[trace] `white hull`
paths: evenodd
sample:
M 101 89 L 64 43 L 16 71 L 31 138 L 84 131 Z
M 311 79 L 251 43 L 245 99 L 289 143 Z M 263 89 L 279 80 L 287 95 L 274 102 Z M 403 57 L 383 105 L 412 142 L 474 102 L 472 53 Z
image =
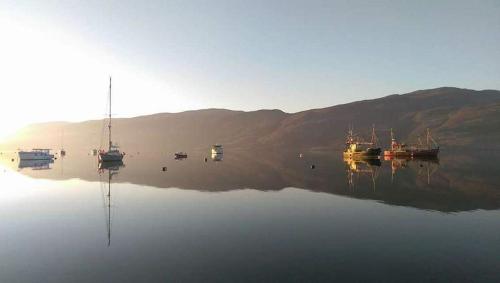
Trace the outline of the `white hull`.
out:
M 211 151 L 212 155 L 217 154 L 223 154 L 223 147 L 219 145 L 215 145 L 214 147 L 213 145 Z
M 23 160 L 49 160 L 54 158 L 54 155 L 52 154 L 41 152 L 24 152 L 22 151 L 18 153 L 20 159 Z

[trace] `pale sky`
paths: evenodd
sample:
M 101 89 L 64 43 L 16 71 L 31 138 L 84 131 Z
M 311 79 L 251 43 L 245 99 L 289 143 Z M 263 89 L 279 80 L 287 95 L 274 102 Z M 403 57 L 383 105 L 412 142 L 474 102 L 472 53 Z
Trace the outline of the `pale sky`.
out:
M 277 109 L 292 112 L 440 86 L 453 86 L 477 89 L 500 89 L 500 1 L 332 1 L 215 1 L 124 1 L 12 1 L 0 0 L 0 90 L 1 104 L 0 137 L 25 124 L 47 121 L 77 121 L 103 118 L 105 111 L 109 75 L 113 76 L 114 114 L 119 117 L 205 108 L 224 108 L 240 110 Z

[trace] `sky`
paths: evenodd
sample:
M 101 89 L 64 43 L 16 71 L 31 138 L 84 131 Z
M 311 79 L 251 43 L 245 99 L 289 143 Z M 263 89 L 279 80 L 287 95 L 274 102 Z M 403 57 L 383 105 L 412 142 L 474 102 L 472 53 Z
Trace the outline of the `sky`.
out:
M 500 1 L 423 0 L 419 1 L 270 1 L 217 1 L 167 1 L 46 1 L 0 0 L 0 97 L 1 103 L 0 138 L 26 124 L 48 121 L 80 121 L 105 117 L 109 75 L 113 77 L 113 115 L 120 117 L 208 108 L 225 108 L 237 110 L 277 109 L 293 112 L 441 86 L 452 86 L 476 89 L 500 89 Z

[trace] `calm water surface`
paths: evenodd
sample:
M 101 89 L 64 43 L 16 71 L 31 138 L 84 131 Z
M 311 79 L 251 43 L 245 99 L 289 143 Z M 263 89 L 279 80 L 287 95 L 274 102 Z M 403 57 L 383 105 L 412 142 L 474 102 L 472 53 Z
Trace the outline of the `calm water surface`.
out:
M 333 281 L 483 281 L 498 282 L 500 278 L 500 182 L 498 153 L 460 154 L 443 153 L 440 160 L 422 161 L 395 160 L 378 163 L 343 161 L 338 154 L 307 154 L 301 159 L 294 153 L 278 153 L 262 156 L 241 152 L 226 152 L 221 161 L 215 161 L 201 153 L 191 155 L 187 160 L 175 161 L 168 155 L 128 154 L 123 165 L 117 164 L 99 170 L 94 157 L 83 154 L 69 155 L 50 164 L 13 162 L 5 154 L 0 163 L 0 282 L 119 282 L 164 281 L 190 282 L 283 281 L 296 282 Z

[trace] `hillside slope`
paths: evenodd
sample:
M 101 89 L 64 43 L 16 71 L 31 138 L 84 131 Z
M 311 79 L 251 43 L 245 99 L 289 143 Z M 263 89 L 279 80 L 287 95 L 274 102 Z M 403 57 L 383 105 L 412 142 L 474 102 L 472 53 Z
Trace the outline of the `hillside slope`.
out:
M 435 138 L 445 147 L 466 146 L 478 146 L 487 148 L 500 147 L 500 91 L 492 90 L 479 91 L 447 87 L 434 89 L 417 91 L 401 95 L 392 95 L 378 99 L 361 101 L 320 109 L 316 109 L 290 114 L 277 110 L 262 110 L 249 112 L 214 109 L 190 111 L 179 113 L 165 113 L 129 118 L 115 119 L 113 123 L 113 140 L 119 143 L 125 152 L 142 151 L 207 149 L 211 144 L 222 143 L 228 149 L 264 149 L 289 148 L 304 150 L 312 149 L 329 150 L 342 148 L 347 126 L 352 124 L 357 132 L 368 136 L 371 126 L 375 123 L 381 144 L 389 144 L 389 129 L 393 128 L 398 138 L 409 142 L 416 141 L 417 136 L 424 133 L 426 128 L 430 128 Z M 60 148 L 62 141 L 62 134 L 64 130 L 64 147 L 70 150 L 86 150 L 106 144 L 105 125 L 101 119 L 77 123 L 56 122 L 31 125 L 23 129 L 15 136 L 0 145 L 4 149 L 40 147 Z

